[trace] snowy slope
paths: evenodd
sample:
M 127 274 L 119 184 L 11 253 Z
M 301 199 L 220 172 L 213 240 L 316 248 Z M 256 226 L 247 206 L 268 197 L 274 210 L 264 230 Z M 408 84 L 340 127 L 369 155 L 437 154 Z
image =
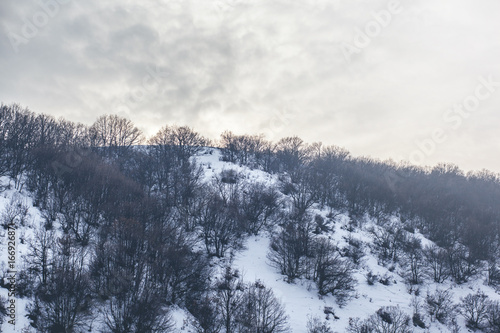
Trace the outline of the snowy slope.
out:
M 306 325 L 309 317 L 317 317 L 327 320 L 334 332 L 345 332 L 349 322 L 349 318 L 359 318 L 364 319 L 375 313 L 381 306 L 398 306 L 411 316 L 413 312 L 412 301 L 413 295 L 408 292 L 403 277 L 397 274 L 398 270 L 391 272 L 385 267 L 378 264 L 376 256 L 365 247 L 365 256 L 355 276 L 357 280 L 356 296 L 343 307 L 339 307 L 332 296 L 319 298 L 314 282 L 304 279 L 291 284 L 287 283 L 282 275 L 273 267 L 269 263 L 266 257 L 269 250 L 270 235 L 261 235 L 256 237 L 249 237 L 245 243 L 246 249 L 237 254 L 233 265 L 242 272 L 245 281 L 250 282 L 261 280 L 266 286 L 271 287 L 284 304 L 294 333 L 306 332 Z M 223 170 L 233 169 L 244 174 L 246 179 L 274 184 L 279 182 L 277 175 L 270 175 L 259 170 L 252 170 L 246 167 L 220 161 L 220 151 L 212 150 L 196 158 L 197 162 L 206 168 L 206 181 Z M 420 293 L 417 299 L 423 307 L 428 290 L 432 293 L 437 289 L 452 289 L 455 303 L 459 303 L 461 298 L 480 289 L 489 296 L 490 300 L 500 300 L 500 295 L 492 288 L 486 285 L 486 276 L 480 276 L 477 280 L 461 285 L 457 285 L 450 282 L 439 284 L 427 281 L 424 285 L 420 286 Z M 374 221 L 367 220 L 361 229 L 357 229 L 353 232 L 348 232 L 345 227 L 349 221 L 349 216 L 340 213 L 335 217 L 334 228 L 329 236 L 333 242 L 341 247 L 346 243 L 345 238 L 349 235 L 360 240 L 365 244 L 373 243 L 372 235 L 367 231 L 370 227 L 376 227 Z M 378 283 L 372 286 L 368 285 L 365 276 L 370 271 L 380 276 L 388 275 L 395 282 L 388 286 Z M 415 328 L 415 332 L 452 332 L 449 328 L 437 322 L 432 322 L 426 317 L 425 323 L 431 326 L 427 329 Z M 434 243 L 418 233 L 414 235 L 421 240 L 422 245 L 426 246 Z M 460 316 L 456 318 L 462 332 L 467 332 L 464 319 Z M 324 313 L 325 307 L 331 307 L 338 319 Z M 327 212 L 316 210 L 314 213 L 326 216 Z M 391 217 L 394 222 L 400 221 L 397 217 Z M 425 308 L 420 311 L 425 314 Z
M 350 236 L 362 241 L 365 255 L 355 275 L 357 281 L 356 294 L 344 307 L 340 307 L 332 296 L 320 298 L 313 282 L 306 279 L 298 280 L 293 284 L 287 283 L 278 270 L 270 265 L 267 258 L 269 249 L 270 235 L 264 232 L 259 235 L 247 238 L 244 243 L 244 249 L 236 253 L 233 264 L 242 274 L 246 282 L 261 280 L 266 286 L 271 288 L 284 305 L 289 318 L 289 322 L 294 333 L 307 332 L 306 325 L 309 317 L 317 317 L 327 321 L 334 332 L 345 332 L 350 318 L 358 317 L 364 319 L 373 314 L 382 306 L 398 306 L 410 316 L 413 310 L 412 303 L 413 296 L 408 291 L 403 278 L 398 273 L 405 267 L 398 267 L 392 272 L 379 264 L 376 255 L 370 252 L 370 246 L 373 242 L 373 237 L 368 230 L 377 227 L 374 221 L 366 218 L 362 226 L 351 232 L 347 231 L 350 217 L 338 211 L 332 222 L 333 229 L 327 236 L 340 247 L 346 246 L 346 237 Z M 262 171 L 221 161 L 220 151 L 213 148 L 207 148 L 193 159 L 204 168 L 205 176 L 204 181 L 208 182 L 222 171 L 231 169 L 241 173 L 246 182 L 262 182 L 268 184 L 279 184 L 278 175 L 271 175 Z M 43 221 L 40 211 L 34 207 L 29 193 L 9 189 L 0 194 L 0 214 L 2 214 L 17 197 L 29 208 L 28 222 L 24 227 L 20 227 L 17 233 L 18 241 L 17 255 L 18 267 L 22 264 L 23 255 L 27 253 L 27 240 L 32 234 L 31 226 L 38 225 Z M 439 284 L 428 282 L 420 286 L 420 294 L 416 297 L 423 306 L 427 291 L 433 292 L 436 288 L 445 289 L 451 288 L 455 303 L 459 302 L 460 298 L 481 289 L 493 300 L 500 300 L 498 292 L 486 285 L 484 273 L 474 281 L 461 285 L 456 285 L 450 282 Z M 192 318 L 182 309 L 176 308 L 171 312 L 178 332 L 194 332 L 189 322 Z M 17 299 L 17 332 L 28 325 L 25 308 L 29 300 Z M 377 282 L 372 286 L 368 285 L 365 276 L 370 271 L 380 276 L 387 275 L 395 282 L 387 286 Z M 415 328 L 415 332 L 452 332 L 449 328 L 426 317 L 424 322 L 431 325 L 428 329 Z M 7 264 L 7 240 L 5 230 L 1 229 L 0 236 L 0 268 Z M 465 321 L 461 316 L 457 316 L 457 321 L 461 331 L 466 332 Z M 312 213 L 326 217 L 327 212 L 316 207 Z M 2 327 L 3 332 L 13 332 L 12 327 L 5 321 Z M 324 313 L 325 307 L 330 307 L 338 318 Z M 424 236 L 417 234 L 424 244 L 432 244 Z M 0 289 L 0 296 L 7 297 L 7 289 Z M 398 222 L 398 217 L 392 217 L 393 222 Z M 8 180 L 4 178 L 0 180 L 5 184 Z

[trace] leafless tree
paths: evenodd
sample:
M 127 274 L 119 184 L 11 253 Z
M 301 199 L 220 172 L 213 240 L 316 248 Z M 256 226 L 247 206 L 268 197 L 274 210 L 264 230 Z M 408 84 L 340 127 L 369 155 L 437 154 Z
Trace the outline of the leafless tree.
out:
M 280 333 L 291 332 L 288 323 L 288 319 L 284 307 L 274 295 L 273 291 L 263 285 L 260 281 L 256 281 L 245 290 L 237 320 L 238 332 L 245 333 Z
M 487 319 L 488 313 L 488 307 L 490 303 L 487 295 L 482 292 L 478 290 L 475 294 L 469 294 L 463 298 L 461 298 L 460 311 L 466 320 L 467 326 L 473 329 L 478 329 L 482 328 Z
M 354 265 L 347 259 L 343 259 L 335 246 L 332 245 L 328 239 L 320 238 L 314 241 L 313 268 L 313 279 L 316 283 L 320 295 L 332 294 L 336 297 L 339 304 L 343 305 L 352 294 L 354 292 L 355 280 L 353 276 L 354 270 Z
M 99 117 L 89 129 L 89 134 L 92 146 L 97 147 L 108 147 L 114 151 L 119 153 L 125 151 L 134 145 L 140 144 L 143 140 L 143 134 L 130 120 L 116 115 L 106 115 Z
M 455 306 L 452 300 L 453 293 L 450 290 L 436 289 L 434 294 L 428 293 L 426 297 L 426 307 L 429 314 L 432 320 L 437 320 L 445 325 L 448 321 L 448 320 L 455 310 Z
M 349 325 L 347 332 L 352 333 L 383 333 L 387 332 L 408 333 L 413 332 L 410 322 L 410 317 L 398 307 L 392 306 L 380 308 L 377 312 L 364 321 L 357 319 L 350 318 Z

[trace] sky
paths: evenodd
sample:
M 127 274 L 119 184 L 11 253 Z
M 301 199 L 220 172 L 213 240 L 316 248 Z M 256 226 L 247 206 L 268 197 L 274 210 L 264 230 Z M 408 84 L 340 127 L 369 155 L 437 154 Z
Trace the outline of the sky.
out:
M 147 135 L 152 135 L 164 125 L 187 125 L 215 140 L 226 129 L 238 134 L 262 134 L 274 141 L 296 134 L 305 141 L 345 147 L 355 156 L 367 156 L 422 165 L 453 162 L 466 171 L 484 169 L 500 172 L 500 19 L 500 2 L 496 0 L 328 0 L 85 0 L 9 0 L 0 2 L 0 103 L 18 103 L 34 111 L 89 124 L 102 114 L 116 114 L 129 118 Z

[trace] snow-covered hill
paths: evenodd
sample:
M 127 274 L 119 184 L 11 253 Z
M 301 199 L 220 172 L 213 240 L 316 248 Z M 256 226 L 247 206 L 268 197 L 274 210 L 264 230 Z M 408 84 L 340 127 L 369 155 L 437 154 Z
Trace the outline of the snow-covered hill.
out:
M 410 268 L 398 267 L 392 273 L 388 268 L 378 264 L 378 259 L 370 250 L 374 237 L 368 230 L 378 227 L 374 220 L 367 217 L 361 228 L 357 228 L 353 231 L 347 231 L 350 219 L 347 214 L 338 212 L 332 222 L 334 229 L 326 236 L 341 247 L 347 245 L 346 240 L 349 237 L 360 240 L 363 244 L 365 255 L 355 276 L 357 280 L 356 295 L 342 307 L 337 304 L 334 297 L 330 296 L 319 298 L 315 284 L 308 280 L 300 280 L 293 284 L 287 283 L 285 277 L 279 274 L 276 268 L 271 266 L 267 257 L 270 239 L 270 234 L 249 237 L 245 242 L 245 249 L 235 255 L 234 265 L 242 272 L 245 280 L 250 281 L 260 280 L 267 286 L 271 287 L 285 305 L 293 332 L 298 333 L 306 332 L 306 325 L 309 318 L 316 317 L 326 320 L 334 332 L 345 332 L 351 318 L 367 318 L 383 306 L 397 306 L 410 315 L 413 311 L 415 302 L 421 306 L 421 312 L 425 314 L 425 305 L 427 293 L 433 293 L 436 289 L 452 291 L 454 303 L 459 303 L 460 299 L 471 293 L 481 290 L 493 300 L 500 300 L 499 292 L 487 285 L 485 274 L 481 274 L 473 281 L 459 285 L 449 281 L 439 284 L 427 280 L 424 284 L 415 287 L 419 289 L 419 296 L 415 296 L 415 292 L 410 293 L 403 277 L 398 274 Z M 279 183 L 278 176 L 221 161 L 219 150 L 213 150 L 210 154 L 197 157 L 197 162 L 206 167 L 207 180 L 224 170 L 235 170 L 244 174 L 247 180 Z M 415 328 L 415 332 L 452 332 L 451 328 L 436 321 L 431 321 L 427 318 L 426 323 L 431 326 L 426 329 Z M 367 284 L 366 275 L 370 272 L 379 276 L 389 276 L 391 281 L 390 286 L 379 283 L 372 285 Z M 457 315 L 456 320 L 461 332 L 467 332 L 464 318 Z M 421 239 L 423 245 L 431 245 L 433 242 L 417 232 L 416 236 Z M 312 212 L 327 218 L 329 211 L 316 208 Z M 400 223 L 399 218 L 394 216 L 389 219 L 394 223 Z M 332 315 L 325 314 L 330 308 L 338 319 Z
M 411 317 L 417 308 L 422 315 L 426 328 L 413 327 L 415 332 L 451 332 L 455 329 L 461 332 L 467 332 L 464 316 L 456 315 L 445 325 L 430 317 L 426 309 L 427 295 L 435 293 L 436 289 L 451 291 L 453 303 L 459 304 L 466 295 L 482 291 L 492 300 L 500 300 L 500 295 L 486 283 L 486 272 L 480 272 L 474 280 L 458 285 L 449 280 L 438 284 L 427 278 L 424 283 L 411 287 L 405 282 L 404 273 L 410 269 L 401 262 L 384 266 L 375 252 L 374 239 L 374 232 L 402 224 L 398 216 L 390 216 L 384 225 L 365 215 L 355 226 L 346 212 L 335 212 L 313 205 L 310 212 L 314 216 L 319 215 L 329 224 L 329 231 L 321 233 L 321 237 L 327 238 L 340 249 L 347 248 L 349 239 L 355 239 L 363 254 L 354 274 L 356 285 L 354 295 L 341 307 L 333 296 L 319 297 L 316 285 L 309 279 L 297 279 L 292 283 L 288 283 L 283 275 L 268 260 L 269 246 L 273 231 L 262 231 L 259 235 L 247 237 L 243 243 L 243 248 L 222 259 L 213 258 L 213 266 L 221 268 L 231 260 L 234 268 L 240 271 L 245 281 L 252 282 L 259 280 L 266 286 L 271 288 L 284 305 L 292 332 L 297 333 L 307 332 L 307 322 L 314 317 L 326 322 L 334 332 L 346 332 L 350 318 L 366 319 L 383 306 L 396 306 Z M 42 224 L 42 213 L 32 203 L 30 192 L 8 189 L 0 194 L 0 214 L 5 215 L 20 202 L 28 209 L 23 223 L 18 223 L 16 233 L 17 239 L 16 266 L 22 267 L 27 250 L 28 241 L 33 235 L 33 227 Z M 259 182 L 269 185 L 281 183 L 278 175 L 272 175 L 264 172 L 222 161 L 220 151 L 213 148 L 208 148 L 194 158 L 204 171 L 204 181 L 208 182 L 225 170 L 234 170 L 247 182 Z M 195 332 L 190 322 L 192 318 L 184 309 L 176 308 L 172 310 L 177 332 Z M 16 330 L 20 331 L 29 326 L 25 307 L 31 300 L 16 298 Z M 7 230 L 2 229 L 0 235 L 1 257 L 0 267 L 4 273 L 8 262 Z M 384 283 L 376 280 L 371 286 L 366 278 L 369 273 L 384 278 Z M 432 245 L 432 242 L 416 231 L 413 236 L 420 239 L 423 245 Z M 13 332 L 6 318 L 1 329 L 5 332 Z M 7 299 L 8 290 L 0 287 L 0 295 Z M 1 178 L 4 186 L 10 181 L 6 178 Z M 290 199 L 283 194 L 283 200 Z

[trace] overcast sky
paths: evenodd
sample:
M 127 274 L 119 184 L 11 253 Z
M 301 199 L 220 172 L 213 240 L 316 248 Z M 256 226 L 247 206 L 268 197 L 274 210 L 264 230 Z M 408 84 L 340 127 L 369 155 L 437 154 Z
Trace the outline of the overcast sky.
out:
M 271 140 L 296 134 L 308 142 L 320 141 L 345 147 L 355 156 L 367 155 L 382 159 L 407 160 L 420 164 L 433 165 L 439 162 L 455 163 L 465 170 L 487 168 L 500 173 L 500 0 L 414 0 L 410 1 L 348 0 L 109 0 L 105 1 L 7 0 L 0 3 L 0 102 L 8 104 L 15 102 L 34 110 L 90 125 L 98 115 L 113 113 L 128 117 L 149 136 L 166 124 L 190 125 L 208 137 L 217 138 L 222 131 L 229 129 L 238 134 L 264 133 Z

